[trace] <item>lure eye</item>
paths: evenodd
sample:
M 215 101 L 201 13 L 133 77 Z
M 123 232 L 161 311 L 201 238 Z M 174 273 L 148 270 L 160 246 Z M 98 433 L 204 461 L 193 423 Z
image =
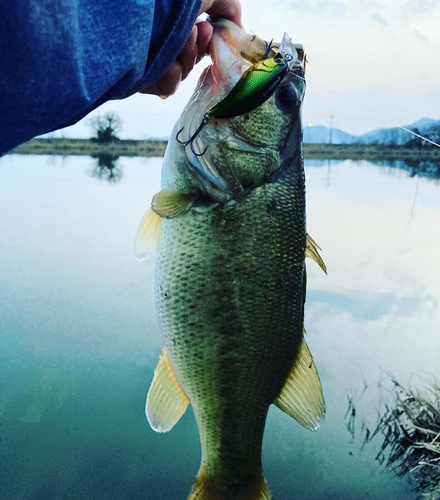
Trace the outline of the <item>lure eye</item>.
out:
M 297 91 L 294 85 L 290 82 L 286 82 L 281 84 L 277 90 L 276 95 L 276 102 L 278 106 L 282 111 L 287 112 L 292 112 L 295 108 L 297 104 L 298 100 L 298 96 Z
M 279 64 L 283 62 L 283 59 L 279 58 L 275 58 L 275 59 L 274 61 Z

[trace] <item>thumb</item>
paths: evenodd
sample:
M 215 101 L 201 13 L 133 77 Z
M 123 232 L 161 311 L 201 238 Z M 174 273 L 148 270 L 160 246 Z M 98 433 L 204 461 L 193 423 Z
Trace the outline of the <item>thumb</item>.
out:
M 215 19 L 220 18 L 224 18 L 229 20 L 233 22 L 242 28 L 243 28 L 242 21 L 242 12 L 241 5 L 239 0 L 202 0 L 202 4 L 200 9 L 199 14 L 206 13 Z

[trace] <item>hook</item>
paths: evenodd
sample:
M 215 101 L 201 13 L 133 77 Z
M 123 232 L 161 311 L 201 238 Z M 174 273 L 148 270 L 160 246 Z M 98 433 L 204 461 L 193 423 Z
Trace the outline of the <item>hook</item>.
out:
M 205 113 L 205 114 L 201 123 L 198 127 L 195 132 L 188 140 L 184 141 L 179 140 L 179 134 L 183 131 L 184 127 L 181 128 L 177 134 L 176 137 L 177 142 L 185 147 L 188 145 L 190 145 L 192 151 L 195 156 L 201 156 L 205 154 L 208 147 L 207 145 L 202 153 L 197 153 L 194 148 L 194 141 L 201 131 L 209 121 L 213 115 L 209 112 Z
M 272 47 L 273 37 L 269 43 L 265 42 L 267 46 L 266 51 L 263 57 L 262 56 L 262 60 L 266 59 L 269 54 L 270 51 Z

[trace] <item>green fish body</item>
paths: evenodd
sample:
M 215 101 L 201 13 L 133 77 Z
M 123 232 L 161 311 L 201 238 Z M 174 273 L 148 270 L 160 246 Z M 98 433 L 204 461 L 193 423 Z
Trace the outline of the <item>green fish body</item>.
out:
M 206 127 L 201 139 L 210 142 L 209 152 L 201 159 L 205 164 L 189 165 L 196 160 L 176 141 L 171 140 L 164 160 L 162 190 L 153 201 L 153 210 L 140 226 L 154 224 L 154 212 L 161 216 L 157 251 L 155 292 L 159 323 L 166 343 L 147 398 L 147 416 L 154 430 L 167 431 L 176 423 L 188 405 L 192 405 L 200 436 L 202 455 L 201 466 L 189 498 L 203 500 L 251 500 L 271 498 L 264 476 L 261 463 L 262 439 L 269 405 L 274 403 L 309 428 L 316 429 L 324 415 L 324 406 L 319 378 L 303 337 L 303 320 L 306 275 L 304 262 L 306 254 L 318 261 L 315 244 L 306 234 L 305 198 L 300 107 L 304 91 L 304 77 L 290 71 L 274 95 L 249 115 L 214 122 Z M 248 35 L 231 23 L 223 22 L 214 26 L 214 67 L 221 64 L 224 41 L 236 40 Z M 216 93 L 215 80 L 206 76 L 198 93 Z M 196 103 L 185 110 L 193 116 L 182 118 L 196 123 L 204 111 L 203 105 L 195 114 Z M 222 180 L 213 188 L 206 171 Z M 229 193 L 223 201 L 212 195 L 212 190 Z

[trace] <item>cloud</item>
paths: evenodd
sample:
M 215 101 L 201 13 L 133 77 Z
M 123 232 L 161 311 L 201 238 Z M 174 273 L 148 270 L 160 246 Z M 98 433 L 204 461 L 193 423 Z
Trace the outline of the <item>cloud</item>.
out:
M 411 33 L 414 37 L 423 42 L 427 43 L 431 42 L 430 41 L 429 37 L 428 37 L 422 33 L 417 29 L 416 29 L 411 32 Z
M 328 15 L 328 14 L 336 16 L 344 15 L 348 7 L 342 2 L 333 0 L 327 1 L 317 0 L 306 2 L 302 0 L 295 0 L 293 1 L 288 1 L 284 3 L 288 7 L 293 10 L 306 11 L 311 12 L 315 14 L 322 15 Z
M 410 15 L 423 14 L 427 14 L 439 7 L 440 7 L 440 0 L 409 0 L 402 8 L 405 13 Z
M 427 81 L 431 80 L 431 76 L 429 74 L 425 73 L 418 75 L 418 79 L 423 81 Z
M 389 24 L 386 18 L 383 16 L 378 12 L 374 12 L 371 16 L 371 20 L 376 23 L 382 26 L 388 26 Z

